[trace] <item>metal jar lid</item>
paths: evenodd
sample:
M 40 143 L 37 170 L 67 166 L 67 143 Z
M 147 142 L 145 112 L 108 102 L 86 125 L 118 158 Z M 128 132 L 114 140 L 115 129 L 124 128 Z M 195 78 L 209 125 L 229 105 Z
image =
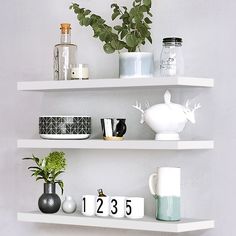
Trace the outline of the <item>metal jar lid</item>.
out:
M 169 38 L 165 38 L 163 39 L 163 43 L 178 43 L 182 44 L 183 41 L 182 38 L 174 37 L 167 37 Z

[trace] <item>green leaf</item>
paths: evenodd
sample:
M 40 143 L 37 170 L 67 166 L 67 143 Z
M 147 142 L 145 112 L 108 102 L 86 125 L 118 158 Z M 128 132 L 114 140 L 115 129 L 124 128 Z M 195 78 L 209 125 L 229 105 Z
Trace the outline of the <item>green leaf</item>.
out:
M 119 32 L 124 28 L 118 25 L 117 25 L 113 27 L 115 28 L 114 29 Z
M 114 53 L 115 51 L 115 49 L 110 45 L 112 44 L 106 43 L 103 47 L 104 51 L 108 54 Z
M 128 48 L 128 52 L 135 52 L 136 51 L 136 47 L 132 48 Z
M 55 180 L 60 174 L 64 173 L 64 171 L 61 171 L 57 172 L 55 175 L 54 173 L 53 180 Z
M 84 11 L 84 15 L 88 15 L 92 12 L 91 11 L 87 9 L 87 10 Z
M 143 13 L 146 12 L 147 12 L 148 8 L 147 6 L 143 5 L 142 4 L 139 8 L 139 10 L 143 12 Z
M 129 14 L 131 18 L 132 16 L 132 18 L 136 15 L 138 11 L 138 7 L 134 7 L 130 10 Z
M 110 36 L 109 32 L 104 30 L 105 31 L 100 32 L 99 34 L 99 38 L 102 42 L 106 41 L 104 42 L 109 42 L 111 37 Z
M 117 4 L 113 3 L 112 5 L 111 3 L 111 8 L 119 8 L 119 6 Z
M 149 11 L 148 10 L 147 14 L 152 17 L 153 16 L 151 12 Z
M 127 35 L 128 31 L 129 30 L 125 29 L 123 30 L 122 31 L 120 37 L 122 39 Z
M 84 18 L 83 21 L 84 26 L 88 26 L 90 23 L 90 19 L 88 18 Z
M 41 168 L 34 166 L 28 167 L 29 170 L 33 169 L 42 170 Z
M 138 25 L 137 23 L 137 28 L 142 37 L 145 38 L 148 34 L 148 30 L 146 26 L 144 24 L 140 23 Z
M 105 22 L 105 20 L 100 17 L 98 18 L 97 19 L 97 24 L 100 25 L 104 24 Z
M 138 44 L 138 40 L 135 35 L 131 34 L 127 34 L 126 37 L 126 42 L 128 46 L 132 48 L 137 46 Z
M 63 196 L 64 188 L 64 183 L 60 180 L 56 181 L 58 182 L 54 182 L 58 184 L 61 189 L 61 193 Z
M 130 15 L 132 19 L 133 17 L 136 23 L 138 22 L 142 22 L 140 21 L 142 20 L 144 16 L 142 11 L 140 11 L 138 6 L 136 7 L 135 7 L 130 10 Z
M 146 6 L 149 6 L 150 8 L 152 1 L 150 0 L 143 0 L 143 4 Z
M 149 36 L 147 38 L 150 43 L 152 44 L 152 38 L 153 37 Z
M 117 40 L 112 40 L 111 42 L 111 46 L 116 50 L 120 50 L 124 48 L 123 43 L 121 41 Z
M 147 16 L 144 20 L 147 24 L 151 24 L 152 22 Z
M 81 19 L 80 17 L 80 25 L 83 26 L 84 26 L 84 18 L 85 20 L 84 15 Z
M 121 14 L 119 13 L 121 12 L 117 11 L 113 13 L 112 16 L 112 20 L 114 20 Z
M 32 154 L 33 158 L 32 159 L 38 164 L 40 160 L 38 160 L 40 159 L 35 156 L 33 155 Z
M 83 15 L 79 14 L 77 15 L 77 19 L 79 22 L 80 24 L 80 21 L 84 18 Z
M 37 177 L 36 180 L 37 181 L 45 178 L 42 177 Z

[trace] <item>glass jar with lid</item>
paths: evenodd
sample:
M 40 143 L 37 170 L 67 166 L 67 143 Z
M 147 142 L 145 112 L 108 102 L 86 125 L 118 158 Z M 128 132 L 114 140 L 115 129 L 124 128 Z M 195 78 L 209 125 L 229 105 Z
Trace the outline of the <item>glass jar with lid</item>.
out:
M 172 38 L 164 38 L 163 41 L 163 48 L 161 53 L 160 64 L 160 70 L 161 76 L 179 76 L 184 74 L 184 61 L 182 51 L 182 42 L 183 42 L 182 38 L 170 37 Z

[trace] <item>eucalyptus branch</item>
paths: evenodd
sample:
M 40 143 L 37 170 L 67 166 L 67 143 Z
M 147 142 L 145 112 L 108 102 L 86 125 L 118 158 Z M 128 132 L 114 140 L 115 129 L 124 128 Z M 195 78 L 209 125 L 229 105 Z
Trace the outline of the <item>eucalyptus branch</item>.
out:
M 151 44 L 152 42 L 150 27 L 149 25 L 153 22 L 149 18 L 153 16 L 150 11 L 151 10 L 152 0 L 133 0 L 133 6 L 130 10 L 125 6 L 118 6 L 118 4 L 114 3 L 111 6 L 113 12 L 111 17 L 113 21 L 117 19 L 121 22 L 113 27 L 107 25 L 105 20 L 101 17 L 97 15 L 91 13 L 91 10 L 81 8 L 79 4 L 73 2 L 70 7 L 75 13 L 79 22 L 81 26 L 90 27 L 93 29 L 94 33 L 93 37 L 98 38 L 103 42 L 103 48 L 106 53 L 112 53 L 116 51 L 120 52 L 121 49 L 126 49 L 130 52 L 140 51 L 141 45 L 144 45 L 148 40 Z

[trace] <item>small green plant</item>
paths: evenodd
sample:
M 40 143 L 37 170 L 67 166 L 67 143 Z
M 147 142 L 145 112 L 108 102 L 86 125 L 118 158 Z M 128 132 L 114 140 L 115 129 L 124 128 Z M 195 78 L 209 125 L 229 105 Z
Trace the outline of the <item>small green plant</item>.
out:
M 45 157 L 40 159 L 32 154 L 32 158 L 23 158 L 23 160 L 29 160 L 34 161 L 36 165 L 28 167 L 28 169 L 32 172 L 33 172 L 31 176 L 35 176 L 37 182 L 39 180 L 44 180 L 46 184 L 47 183 L 57 183 L 60 187 L 63 195 L 64 184 L 62 180 L 57 179 L 59 175 L 63 173 L 65 169 L 66 165 L 65 153 L 56 151 L 54 152 L 49 153 L 49 155 Z
M 112 17 L 111 17 L 113 21 L 119 19 L 120 23 L 112 27 L 106 24 L 106 21 L 101 17 L 95 14 L 91 13 L 91 11 L 85 8 L 81 8 L 79 4 L 74 3 L 69 7 L 74 11 L 81 26 L 91 27 L 94 33 L 93 37 L 98 38 L 104 43 L 103 49 L 107 53 L 114 53 L 115 51 L 119 51 L 125 48 L 130 52 L 140 51 L 140 47 L 145 44 L 147 40 L 152 44 L 152 39 L 150 29 L 150 25 L 152 22 L 150 18 L 152 17 L 151 9 L 152 1 L 150 0 L 134 0 L 131 10 L 124 6 L 118 6 L 118 4 L 114 3 L 110 6 L 113 10 Z

